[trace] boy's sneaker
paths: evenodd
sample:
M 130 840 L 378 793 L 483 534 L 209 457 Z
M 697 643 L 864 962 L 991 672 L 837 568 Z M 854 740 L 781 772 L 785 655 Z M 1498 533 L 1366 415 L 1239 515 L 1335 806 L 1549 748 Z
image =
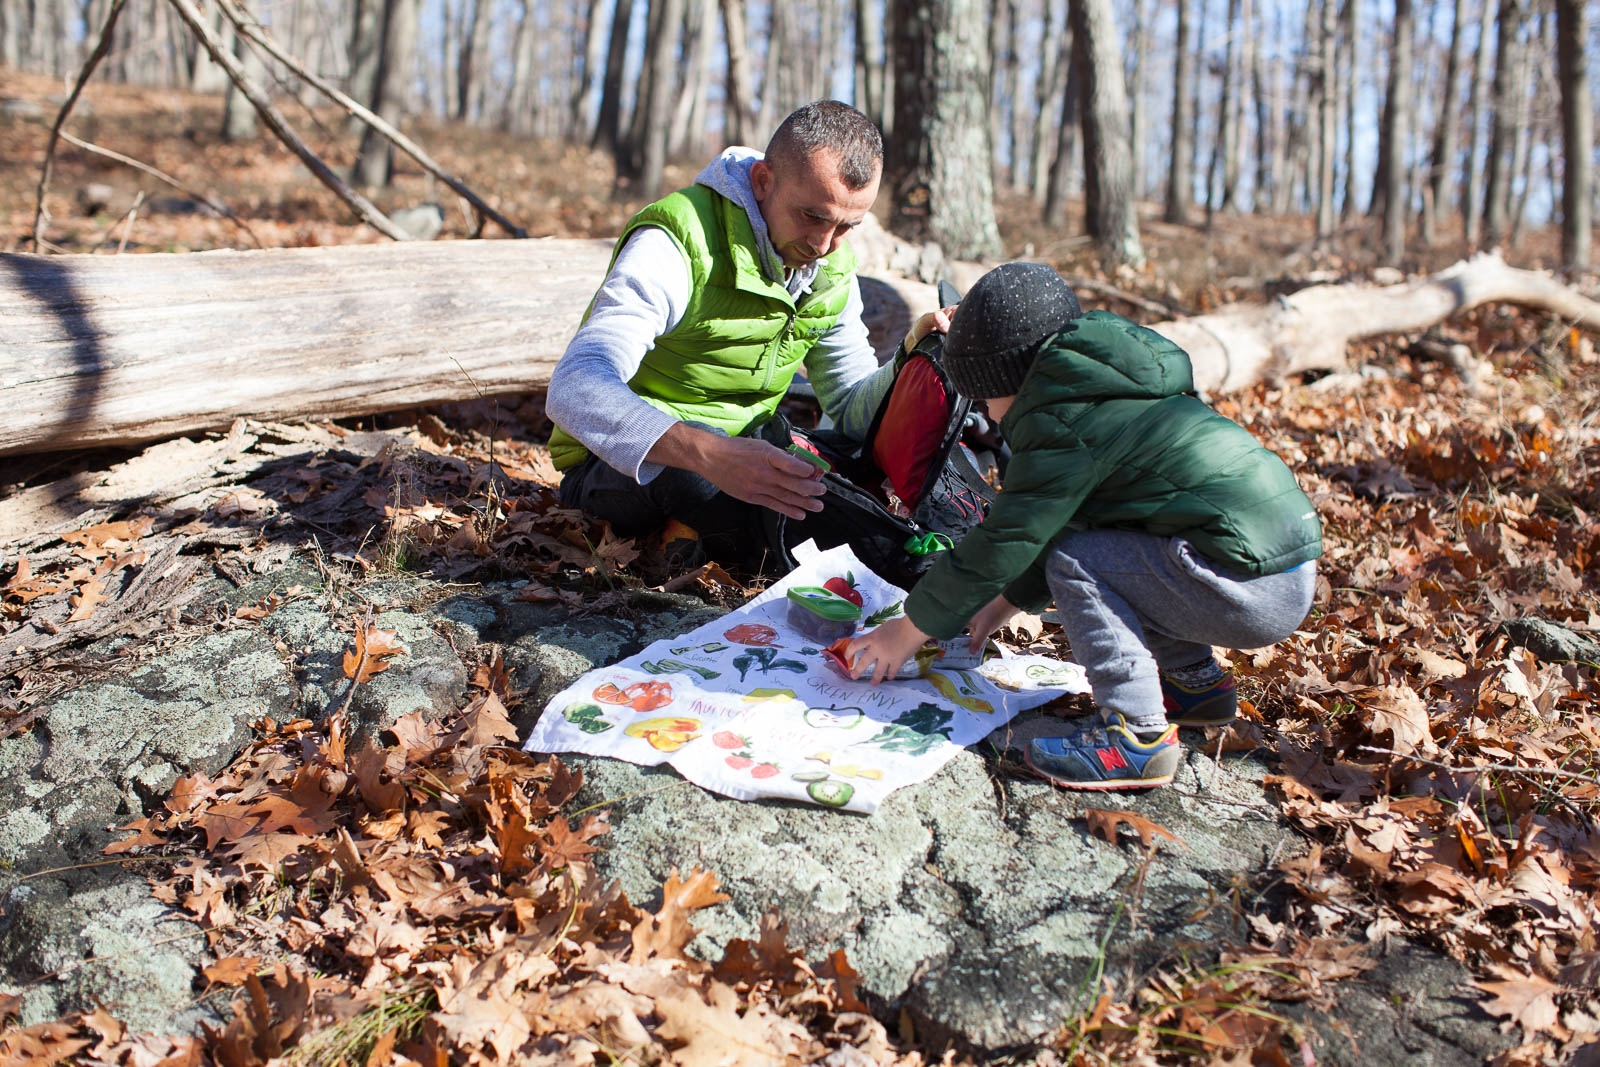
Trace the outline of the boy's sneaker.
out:
M 1143 741 L 1129 729 L 1121 713 L 1107 709 L 1102 716 L 1084 723 L 1065 736 L 1038 738 L 1030 741 L 1025 751 L 1025 761 L 1032 770 L 1058 785 L 1069 788 L 1091 790 L 1115 790 L 1145 788 L 1170 783 L 1182 757 L 1175 727 L 1169 725 L 1156 739 Z
M 1224 674 L 1220 680 L 1201 688 L 1190 688 L 1162 675 L 1160 682 L 1164 699 L 1167 721 L 1171 724 L 1188 727 L 1223 726 L 1237 718 L 1238 704 L 1234 681 L 1231 676 Z

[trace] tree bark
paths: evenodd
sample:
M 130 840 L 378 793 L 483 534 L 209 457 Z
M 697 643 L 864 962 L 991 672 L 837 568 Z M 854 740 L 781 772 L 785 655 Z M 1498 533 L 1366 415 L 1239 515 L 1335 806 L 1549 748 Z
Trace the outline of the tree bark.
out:
M 621 150 L 623 76 L 633 4 L 633 0 L 618 0 L 615 4 L 601 94 L 600 108 L 591 147 L 599 147 L 616 154 Z
M 1194 128 L 1194 99 L 1190 91 L 1191 69 L 1194 61 L 1189 36 L 1189 8 L 1192 0 L 1176 0 L 1176 28 L 1173 105 L 1171 113 L 1172 133 L 1163 217 L 1167 223 L 1181 223 L 1186 221 L 1192 198 L 1192 173 L 1189 168 L 1193 150 Z
M 1428 182 L 1429 193 L 1425 203 L 1425 241 L 1430 243 L 1436 238 L 1438 225 L 1450 211 L 1451 172 L 1454 166 L 1457 149 L 1457 126 L 1461 100 L 1460 85 L 1468 7 L 1467 0 L 1454 0 L 1451 42 L 1446 63 L 1443 98 L 1430 148 Z
M 1469 146 L 1462 168 L 1465 173 L 1461 204 L 1466 246 L 1475 249 L 1480 240 L 1483 215 L 1482 196 L 1484 181 L 1484 152 L 1487 126 L 1485 113 L 1488 106 L 1492 52 L 1490 46 L 1490 34 L 1497 0 L 1482 0 L 1468 110 Z
M 859 107 L 882 131 L 885 123 L 886 99 L 885 88 L 888 75 L 883 36 L 884 28 L 878 0 L 855 0 L 853 7 L 855 19 L 856 98 Z M 725 8 L 733 0 L 723 0 Z
M 683 88 L 676 101 L 670 124 L 668 155 L 700 154 L 705 127 L 704 118 L 708 100 L 708 72 L 712 21 L 711 10 L 714 0 L 687 0 L 682 48 L 684 59 Z
M 225 94 L 221 137 L 223 141 L 232 143 L 256 139 L 258 132 L 257 111 L 237 85 L 230 80 Z M 224 39 L 239 63 L 245 77 L 254 82 L 261 82 L 265 69 L 254 48 L 229 25 Z
M 1145 185 L 1143 154 L 1148 122 L 1144 88 L 1145 66 L 1148 58 L 1150 33 L 1149 26 L 1151 17 L 1147 10 L 1146 0 L 1133 0 L 1132 7 L 1134 22 L 1129 34 L 1130 61 L 1128 67 L 1127 86 L 1131 104 L 1130 121 L 1130 139 L 1131 165 L 1130 186 L 1136 200 L 1143 197 Z
M 1239 91 L 1238 40 L 1242 33 L 1238 30 L 1240 0 L 1228 0 L 1226 23 L 1228 30 L 1224 52 L 1223 77 L 1218 106 L 1218 126 L 1220 134 L 1213 143 L 1211 162 L 1207 179 L 1207 219 L 1216 211 L 1227 211 L 1232 208 L 1237 178 L 1237 157 L 1240 138 L 1237 96 Z
M 351 416 L 426 404 L 526 392 L 544 386 L 611 257 L 609 239 L 422 243 L 110 257 L 0 254 L 0 320 L 7 323 L 6 344 L 0 347 L 0 454 L 135 443 L 227 426 L 237 417 Z M 1503 301 L 1541 309 L 1593 331 L 1600 322 L 1600 306 L 1541 273 L 1517 270 L 1486 254 L 1427 279 L 1386 288 L 1362 284 L 1316 286 L 1264 304 L 1241 305 L 1153 327 L 1189 351 L 1198 388 L 1215 394 L 1306 371 L 1342 368 L 1348 341 L 1391 332 L 1419 330 L 1484 302 Z M 880 316 L 907 318 L 935 305 L 932 286 L 888 280 Z
M 1395 0 L 1394 38 L 1390 60 L 1384 112 L 1386 126 L 1381 139 L 1384 161 L 1383 233 L 1386 262 L 1397 266 L 1403 254 L 1407 213 L 1409 202 L 1406 161 L 1410 138 L 1412 61 L 1412 23 L 1411 0 Z
M 1558 39 L 1558 57 L 1563 139 L 1562 224 L 1562 261 L 1569 267 L 1580 270 L 1589 269 L 1592 257 L 1592 171 L 1589 163 L 1594 153 L 1593 113 L 1588 78 L 1588 64 L 1584 43 L 1589 40 L 1586 0 L 1556 0 Z
M 895 7 L 895 131 L 887 147 L 886 174 L 892 193 L 892 231 L 916 244 L 933 239 L 951 258 L 976 259 L 999 256 L 1001 247 L 993 204 L 992 157 L 988 122 L 986 34 L 982 30 L 986 7 L 982 0 L 897 0 Z
M 1341 95 L 1343 99 L 1346 136 L 1344 159 L 1345 180 L 1340 213 L 1344 218 L 1351 218 L 1359 213 L 1355 185 L 1355 146 L 1358 140 L 1358 117 L 1363 49 L 1361 37 L 1361 15 L 1360 0 L 1347 0 L 1342 19 L 1345 29 L 1339 64 L 1344 72 L 1341 81 Z
M 393 128 L 400 122 L 402 93 L 399 84 L 410 69 L 417 32 L 418 13 L 416 0 L 383 0 L 383 11 L 380 23 L 383 44 L 379 66 L 372 83 L 372 95 L 367 108 Z M 371 125 L 363 124 L 360 144 L 352 172 L 352 182 L 360 186 L 378 188 L 389 185 L 393 169 L 393 144 Z
M 1125 84 L 1110 0 L 1073 0 L 1069 7 L 1076 52 L 1082 69 L 1079 104 L 1083 143 L 1086 229 L 1098 244 L 1104 265 L 1141 264 L 1145 261 L 1133 204 L 1131 148 L 1128 131 L 1129 112 Z
M 461 37 L 458 67 L 458 103 L 457 118 L 473 122 L 481 121 L 484 114 L 489 73 L 490 17 L 494 0 L 475 0 L 470 27 Z
M 751 104 L 753 93 L 748 40 L 746 0 L 721 0 L 720 4 L 724 27 L 724 40 L 727 53 L 725 96 L 725 119 L 728 142 L 733 145 L 748 145 L 753 133 L 753 114 Z M 872 0 L 859 0 L 865 4 Z
M 1334 233 L 1334 159 L 1336 147 L 1336 122 L 1334 77 L 1336 68 L 1334 49 L 1336 26 L 1334 0 L 1322 0 L 1320 31 L 1316 37 L 1316 49 L 1311 61 L 1311 75 L 1315 83 L 1314 95 L 1318 106 L 1317 195 L 1315 236 L 1319 247 L 1327 248 Z
M 1065 27 L 1064 0 L 1044 0 L 1045 16 L 1039 75 L 1035 85 L 1035 105 L 1030 172 L 1032 200 L 1042 207 L 1048 200 L 1051 177 L 1051 162 L 1056 156 L 1058 133 L 1062 124 L 1057 114 L 1065 97 L 1064 84 L 1069 62 Z
M 592 116 L 597 88 L 597 77 L 604 59 L 607 37 L 602 28 L 604 23 L 600 16 L 603 7 L 602 0 L 588 0 L 587 17 L 585 24 L 585 45 L 582 72 L 571 101 L 570 129 L 574 138 L 593 140 Z
M 1500 244 L 1507 236 L 1510 219 L 1511 178 L 1513 173 L 1515 136 L 1522 114 L 1521 103 L 1526 89 L 1518 81 L 1521 48 L 1518 43 L 1523 15 L 1519 0 L 1500 0 L 1498 15 L 1498 41 L 1491 113 L 1491 129 L 1488 159 L 1484 162 L 1487 173 L 1484 214 L 1484 243 L 1488 248 Z
M 658 28 L 648 41 L 641 87 L 642 98 L 635 106 L 645 115 L 639 193 L 644 199 L 653 201 L 662 194 L 664 168 L 674 102 L 673 98 L 678 66 L 677 53 L 683 21 L 685 0 L 653 0 L 652 23 Z

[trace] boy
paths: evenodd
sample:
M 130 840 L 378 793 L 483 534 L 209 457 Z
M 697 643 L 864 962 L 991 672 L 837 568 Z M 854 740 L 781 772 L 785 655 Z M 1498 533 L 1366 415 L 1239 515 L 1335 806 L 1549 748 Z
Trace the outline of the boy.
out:
M 906 600 L 904 616 L 850 641 L 845 656 L 857 678 L 870 669 L 875 685 L 931 638 L 949 638 L 968 627 L 974 650 L 1019 610 L 1039 610 L 1053 597 L 1076 659 L 1085 667 L 1100 713 L 1063 736 L 1034 739 L 1025 752 L 1030 768 L 1061 786 L 1086 789 L 1142 788 L 1168 783 L 1180 762 L 1177 726 L 1223 725 L 1237 715 L 1233 685 L 1212 656 L 1211 647 L 1252 648 L 1275 643 L 1295 631 L 1311 607 L 1322 535 L 1313 507 L 1284 463 L 1241 428 L 1195 398 L 1188 355 L 1163 337 L 1107 312 L 1083 314 L 1071 289 L 1048 266 L 1010 262 L 981 277 L 956 309 L 945 346 L 945 363 L 955 386 L 972 400 L 984 399 L 1013 449 L 1003 487 L 987 518 L 929 571 Z

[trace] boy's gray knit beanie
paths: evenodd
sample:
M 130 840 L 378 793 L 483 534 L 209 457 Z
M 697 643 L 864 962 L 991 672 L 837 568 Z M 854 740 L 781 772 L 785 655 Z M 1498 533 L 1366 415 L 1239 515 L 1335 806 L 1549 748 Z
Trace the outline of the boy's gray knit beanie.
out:
M 1017 392 L 1032 365 L 1040 343 L 1063 328 L 1069 320 L 1082 316 L 1082 309 L 1074 293 L 1054 269 L 1044 264 L 1013 262 L 998 266 L 981 277 L 962 299 L 952 319 L 944 347 L 944 364 L 958 392 L 971 399 L 1011 396 Z

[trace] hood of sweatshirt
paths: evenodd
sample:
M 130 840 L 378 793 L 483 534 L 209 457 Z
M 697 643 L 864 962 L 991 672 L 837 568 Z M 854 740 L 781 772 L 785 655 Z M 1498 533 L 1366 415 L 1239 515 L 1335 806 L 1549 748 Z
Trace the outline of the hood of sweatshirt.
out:
M 751 165 L 764 157 L 761 152 L 745 147 L 729 147 L 715 158 L 696 176 L 695 183 L 709 188 L 744 208 L 755 233 L 759 258 L 767 275 L 773 280 L 784 284 L 791 294 L 797 296 L 809 289 L 820 267 L 816 262 L 794 270 L 787 269 L 772 244 L 766 223 L 752 189 L 750 173 Z

